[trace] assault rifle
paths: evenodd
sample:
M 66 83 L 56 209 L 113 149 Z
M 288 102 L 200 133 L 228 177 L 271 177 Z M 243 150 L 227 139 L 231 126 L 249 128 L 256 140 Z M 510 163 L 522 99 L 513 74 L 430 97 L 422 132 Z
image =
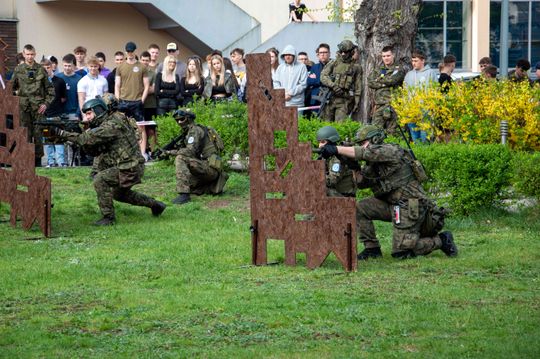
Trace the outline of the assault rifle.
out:
M 312 97 L 312 100 L 315 100 L 320 102 L 320 106 L 318 114 L 320 115 L 323 111 L 324 109 L 331 99 L 333 94 L 332 90 L 328 87 L 324 86 L 319 87 L 319 91 L 318 95 Z
M 39 126 L 42 130 L 44 137 L 52 137 L 49 129 L 52 127 L 56 127 L 68 132 L 82 133 L 80 125 L 80 121 L 72 119 L 67 115 L 61 115 L 61 116 L 49 118 L 50 119 L 40 121 L 36 121 L 34 124 L 35 126 Z
M 154 152 L 153 156 L 154 158 L 161 159 L 166 155 L 166 152 L 174 149 L 178 147 L 180 143 L 182 143 L 186 137 L 187 131 L 183 131 L 178 136 L 174 138 L 168 143 Z

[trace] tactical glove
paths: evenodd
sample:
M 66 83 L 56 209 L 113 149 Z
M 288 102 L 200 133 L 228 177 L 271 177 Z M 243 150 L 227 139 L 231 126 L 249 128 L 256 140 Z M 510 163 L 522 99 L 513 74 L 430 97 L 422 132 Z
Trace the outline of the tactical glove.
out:
M 326 159 L 336 155 L 338 154 L 337 146 L 333 144 L 329 143 L 325 144 L 320 150 L 320 155 L 324 158 Z
M 65 132 L 61 129 L 57 127 L 49 127 L 48 130 L 49 137 L 62 137 L 64 133 Z
M 339 96 L 343 95 L 344 92 L 342 88 L 338 86 L 334 86 L 332 89 L 332 90 L 334 94 L 334 95 Z

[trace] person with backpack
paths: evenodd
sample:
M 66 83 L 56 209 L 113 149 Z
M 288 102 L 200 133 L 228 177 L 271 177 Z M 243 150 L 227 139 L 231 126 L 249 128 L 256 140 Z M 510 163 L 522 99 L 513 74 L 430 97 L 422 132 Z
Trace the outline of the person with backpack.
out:
M 163 151 L 163 155 L 168 156 L 176 156 L 175 162 L 176 172 L 176 190 L 178 195 L 171 203 L 181 205 L 191 201 L 190 193 L 199 195 L 204 194 L 219 194 L 223 192 L 223 189 L 228 178 L 228 174 L 224 171 L 221 157 L 221 153 L 224 148 L 223 142 L 219 135 L 213 128 L 203 126 L 195 122 L 196 115 L 188 109 L 182 108 L 175 111 L 173 115 L 179 126 L 182 128 L 183 136 L 178 142 L 177 148 Z

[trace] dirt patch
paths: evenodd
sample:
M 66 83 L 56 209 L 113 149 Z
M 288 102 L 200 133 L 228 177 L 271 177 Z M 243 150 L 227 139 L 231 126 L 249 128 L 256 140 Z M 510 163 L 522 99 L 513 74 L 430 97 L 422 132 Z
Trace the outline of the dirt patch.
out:
M 208 208 L 223 208 L 228 207 L 231 203 L 231 201 L 229 200 L 216 200 L 209 202 L 207 205 Z

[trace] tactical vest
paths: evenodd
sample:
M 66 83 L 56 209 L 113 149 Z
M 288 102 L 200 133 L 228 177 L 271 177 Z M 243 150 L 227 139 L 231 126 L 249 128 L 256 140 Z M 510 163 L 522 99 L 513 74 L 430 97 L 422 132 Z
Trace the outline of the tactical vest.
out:
M 108 119 L 109 125 L 122 134 L 120 134 L 115 142 L 110 145 L 109 152 L 106 156 L 116 161 L 116 165 L 120 170 L 134 167 L 144 160 L 140 152 L 137 135 L 138 130 L 135 128 L 127 117 L 115 111 Z
M 410 156 L 407 152 L 397 145 L 393 144 L 386 144 L 383 146 L 395 146 L 399 148 L 399 156 L 400 160 L 398 165 L 392 166 L 387 163 L 378 162 L 374 163 L 370 163 L 370 168 L 376 176 L 373 178 L 368 178 L 375 182 L 373 189 L 375 196 L 387 194 L 397 189 L 405 186 L 416 178 L 412 170 L 408 156 Z
M 357 73 L 356 68 L 354 62 L 346 63 L 342 61 L 337 61 L 333 71 L 334 83 L 340 88 L 344 90 L 346 95 L 350 90 L 354 91 L 354 89 Z

